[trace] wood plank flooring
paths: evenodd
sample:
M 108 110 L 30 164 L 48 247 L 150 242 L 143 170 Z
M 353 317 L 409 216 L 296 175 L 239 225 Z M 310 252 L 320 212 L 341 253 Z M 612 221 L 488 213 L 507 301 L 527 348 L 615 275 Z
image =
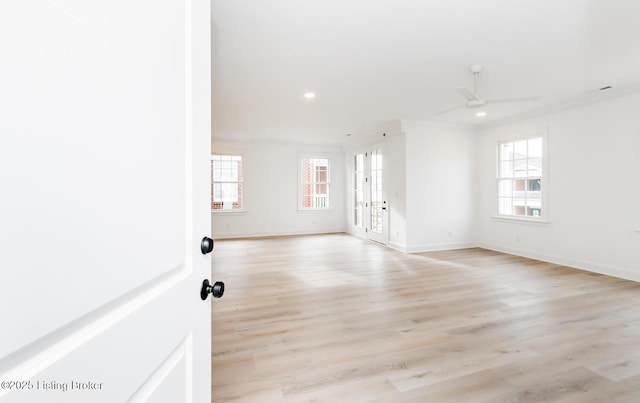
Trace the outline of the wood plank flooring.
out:
M 217 241 L 213 257 L 213 280 L 227 283 L 224 298 L 213 301 L 212 392 L 213 402 L 541 402 L 640 402 L 640 284 L 624 280 L 476 248 L 462 250 L 408 255 L 344 234 Z

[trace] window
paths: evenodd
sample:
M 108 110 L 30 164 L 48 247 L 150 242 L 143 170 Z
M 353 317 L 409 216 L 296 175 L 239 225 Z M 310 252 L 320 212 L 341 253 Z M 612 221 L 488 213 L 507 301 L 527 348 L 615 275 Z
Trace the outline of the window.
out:
M 543 152 L 543 137 L 535 137 L 526 139 L 499 143 L 498 148 L 498 215 L 518 216 L 532 218 L 540 218 L 542 214 L 542 188 L 543 172 L 542 168 Z
M 329 158 L 306 158 L 304 157 L 300 159 L 300 178 L 301 176 L 300 207 L 303 209 L 326 209 L 330 207 L 329 191 L 330 185 Z
M 243 177 L 242 156 L 234 155 L 211 155 L 211 211 L 237 211 L 243 209 Z
M 353 196 L 354 204 L 354 225 L 359 228 L 364 228 L 364 187 L 365 181 L 364 158 L 364 154 L 358 154 L 354 156 L 354 184 L 353 188 L 354 192 Z

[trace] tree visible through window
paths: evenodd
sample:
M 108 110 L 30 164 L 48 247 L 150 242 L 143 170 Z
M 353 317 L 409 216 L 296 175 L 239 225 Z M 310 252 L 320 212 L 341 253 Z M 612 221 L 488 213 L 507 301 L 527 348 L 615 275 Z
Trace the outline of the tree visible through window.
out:
M 543 175 L 542 168 L 543 148 L 542 137 L 537 137 L 521 140 L 498 143 L 498 214 L 528 217 L 542 217 L 542 179 Z
M 328 158 L 301 158 L 301 176 L 301 208 L 306 209 L 321 209 L 330 207 L 329 190 L 330 183 L 329 162 Z
M 243 209 L 243 177 L 242 156 L 232 155 L 211 155 L 211 210 L 218 211 L 230 211 Z

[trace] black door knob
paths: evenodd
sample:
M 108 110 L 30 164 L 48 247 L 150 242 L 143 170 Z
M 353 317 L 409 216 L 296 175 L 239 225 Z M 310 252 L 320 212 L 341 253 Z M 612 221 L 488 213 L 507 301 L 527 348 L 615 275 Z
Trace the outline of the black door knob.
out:
M 201 242 L 201 250 L 202 254 L 207 254 L 213 251 L 214 245 L 214 240 L 208 237 L 204 237 Z
M 221 298 L 224 293 L 224 287 L 225 287 L 223 282 L 215 282 L 212 287 L 208 279 L 204 279 L 202 285 L 200 295 L 202 300 L 206 300 L 209 294 L 212 294 L 214 298 Z

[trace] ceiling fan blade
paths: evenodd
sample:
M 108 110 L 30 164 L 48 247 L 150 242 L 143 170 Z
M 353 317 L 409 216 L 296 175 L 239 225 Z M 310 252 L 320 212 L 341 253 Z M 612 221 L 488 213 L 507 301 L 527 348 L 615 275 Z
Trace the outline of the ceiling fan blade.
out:
M 454 90 L 468 101 L 476 101 L 480 99 L 469 89 L 465 87 L 461 87 L 459 88 L 455 88 Z
M 456 107 L 447 109 L 439 112 L 435 114 L 436 116 L 439 115 L 443 114 L 459 109 L 465 108 L 465 105 L 461 105 Z
M 524 96 L 520 97 L 514 97 L 494 98 L 486 99 L 486 103 L 502 103 L 515 102 L 530 101 L 534 101 L 539 99 L 543 97 L 541 96 Z

